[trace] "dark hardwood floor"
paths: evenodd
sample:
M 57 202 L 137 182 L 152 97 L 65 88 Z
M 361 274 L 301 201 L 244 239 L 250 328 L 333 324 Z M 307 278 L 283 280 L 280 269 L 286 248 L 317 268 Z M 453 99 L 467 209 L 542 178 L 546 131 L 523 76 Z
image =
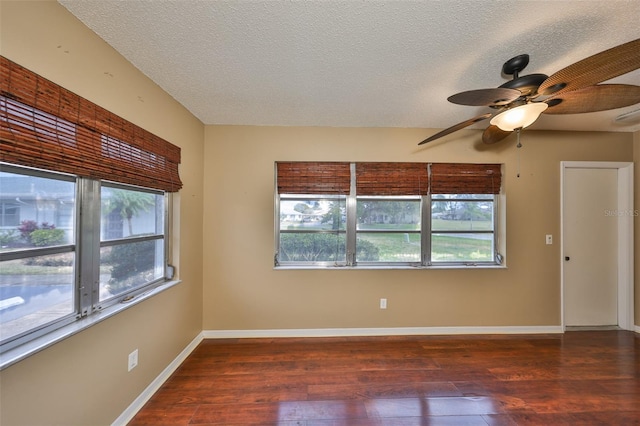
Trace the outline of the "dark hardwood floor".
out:
M 129 425 L 305 425 L 309 426 L 418 425 L 640 425 L 640 335 L 624 331 L 574 331 L 559 335 L 425 336 L 405 337 L 204 340 L 136 416 Z

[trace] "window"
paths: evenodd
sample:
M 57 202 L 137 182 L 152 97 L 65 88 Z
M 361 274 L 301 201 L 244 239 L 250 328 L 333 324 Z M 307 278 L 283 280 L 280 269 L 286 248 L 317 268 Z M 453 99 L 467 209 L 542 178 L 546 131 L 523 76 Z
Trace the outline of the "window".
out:
M 499 218 L 498 205 L 501 183 L 501 166 L 496 164 L 398 163 L 276 163 L 276 243 L 275 266 L 294 266 L 409 267 L 498 265 L 502 263 L 497 236 Z M 339 177 L 335 172 L 337 166 L 340 170 Z
M 421 259 L 421 197 L 404 198 L 382 197 L 377 198 L 365 197 L 357 198 L 356 256 L 356 263 L 373 262 L 394 262 L 419 263 Z
M 500 192 L 501 182 L 501 166 L 497 164 L 481 164 L 435 163 L 429 165 L 431 225 L 430 234 L 430 260 L 431 264 L 446 263 L 460 263 L 473 265 L 491 263 L 501 263 L 502 255 L 497 248 L 496 227 L 498 218 L 497 211 L 497 196 Z
M 18 226 L 2 226 L 0 233 L 0 322 L 3 351 L 7 349 L 92 314 L 163 281 L 165 274 L 165 217 L 166 211 L 165 194 L 161 191 L 148 190 L 67 175 L 3 165 L 0 174 L 0 200 L 17 199 L 20 204 Z
M 73 177 L 40 173 L 23 173 L 19 170 L 3 166 L 0 175 L 0 197 L 5 205 L 12 199 L 20 204 L 18 223 L 11 226 L 3 226 L 0 233 L 0 320 L 2 344 L 54 323 L 72 319 L 77 310 L 75 296 L 75 272 L 77 256 L 76 243 L 76 228 L 74 220 L 59 220 L 59 209 L 76 210 L 76 183 Z
M 165 258 L 164 253 L 165 241 L 165 219 L 164 194 L 140 189 L 129 189 L 108 184 L 102 184 L 100 193 L 101 205 L 100 271 L 100 303 L 155 281 L 162 279 L 165 275 Z
M 438 194 L 431 197 L 431 262 L 463 262 L 467 263 L 480 262 L 492 262 L 495 257 L 494 228 L 494 194 Z
M 350 163 L 280 162 L 276 166 L 277 182 L 277 193 L 281 194 L 276 205 L 276 213 L 278 234 L 277 253 L 275 257 L 275 264 L 288 264 L 345 265 L 347 261 L 346 220 L 347 208 L 346 202 L 350 189 Z
M 124 308 L 124 303 L 142 295 L 153 294 L 152 290 L 167 282 L 167 218 L 169 194 L 183 187 L 178 172 L 180 148 L 1 56 L 0 57 L 0 244 L 0 368 Z
M 279 227 L 280 231 L 280 252 L 279 261 L 286 262 L 304 262 L 346 264 L 346 196 L 323 197 L 286 195 L 280 201 Z

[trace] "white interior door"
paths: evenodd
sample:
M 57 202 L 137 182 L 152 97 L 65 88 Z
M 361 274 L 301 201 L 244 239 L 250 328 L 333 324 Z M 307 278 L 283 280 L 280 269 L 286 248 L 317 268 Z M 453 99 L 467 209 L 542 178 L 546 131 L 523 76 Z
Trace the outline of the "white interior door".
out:
M 564 170 L 563 193 L 563 246 L 564 263 L 563 268 L 564 290 L 564 316 L 565 326 L 618 326 L 618 169 L 603 168 L 568 168 Z

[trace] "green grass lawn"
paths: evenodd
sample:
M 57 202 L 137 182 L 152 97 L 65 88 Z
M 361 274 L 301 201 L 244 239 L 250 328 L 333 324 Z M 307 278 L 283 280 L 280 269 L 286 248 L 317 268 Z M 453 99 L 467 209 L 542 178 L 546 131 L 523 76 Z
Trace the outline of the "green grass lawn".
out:
M 435 235 L 432 241 L 432 260 L 437 261 L 463 261 L 468 262 L 493 261 L 492 254 L 492 240 L 487 240 L 445 235 Z
M 492 241 L 468 237 L 445 235 L 434 235 L 432 242 L 432 259 L 436 261 L 460 261 L 467 262 L 492 261 Z M 420 262 L 420 235 L 412 233 L 391 233 L 387 234 L 359 233 L 357 238 L 369 241 L 379 249 L 379 262 Z
M 416 233 L 389 233 L 385 234 L 375 233 L 358 233 L 358 239 L 362 239 L 370 242 L 379 249 L 379 261 L 386 262 L 394 261 L 399 262 L 420 262 L 420 235 Z

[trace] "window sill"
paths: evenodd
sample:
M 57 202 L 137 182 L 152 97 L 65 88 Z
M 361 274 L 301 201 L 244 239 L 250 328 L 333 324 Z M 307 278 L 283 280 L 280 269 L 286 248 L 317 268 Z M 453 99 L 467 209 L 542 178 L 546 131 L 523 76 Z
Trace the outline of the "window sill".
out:
M 98 312 L 69 324 L 14 348 L 8 350 L 0 354 L 0 371 L 30 356 L 55 344 L 127 309 L 139 303 L 180 283 L 180 280 L 173 280 L 164 282 L 153 288 L 136 296 L 130 300 L 109 306 Z
M 507 269 L 507 265 L 491 264 L 471 264 L 467 265 L 459 264 L 453 265 L 442 265 L 420 266 L 398 265 L 367 265 L 349 266 L 305 265 L 285 265 L 275 266 L 273 270 L 458 270 L 481 269 Z

